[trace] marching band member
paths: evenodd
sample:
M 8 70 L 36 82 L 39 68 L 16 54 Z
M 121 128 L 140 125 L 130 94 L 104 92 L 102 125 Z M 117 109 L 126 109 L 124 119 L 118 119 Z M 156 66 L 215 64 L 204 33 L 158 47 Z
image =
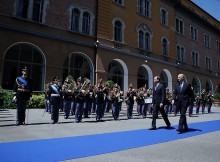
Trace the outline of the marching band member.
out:
M 120 90 L 118 85 L 116 84 L 118 83 L 116 83 L 113 88 L 112 104 L 112 113 L 114 120 L 118 120 L 119 119 L 119 115 L 120 109 L 119 111 L 120 107 Z
M 46 84 L 44 89 L 45 101 L 45 112 L 49 112 L 47 113 L 51 114 L 51 109 L 50 105 L 48 92 L 49 90 L 49 86 L 52 85 L 52 82 Z
M 87 90 L 88 92 L 86 94 L 85 99 L 84 114 L 84 118 L 89 118 L 89 115 L 91 112 L 93 101 L 94 96 L 93 87 L 92 86 Z
M 61 91 L 59 84 L 58 86 L 59 78 L 58 76 L 54 77 L 53 80 L 52 85 L 49 86 L 49 90 L 48 92 L 51 108 L 51 116 L 52 124 L 58 123 L 59 115 L 59 107 L 61 100 L 61 95 L 60 97 Z
M 127 107 L 127 118 L 130 119 L 132 118 L 133 114 L 134 99 L 134 98 L 136 95 L 136 93 L 134 89 L 132 89 L 133 87 L 132 88 L 132 84 L 133 83 L 129 84 L 129 86 L 128 90 L 126 94 L 126 99 L 125 99 Z
M 142 88 L 143 87 L 139 88 L 136 94 L 137 109 L 137 111 L 138 115 L 142 115 L 142 110 L 144 103 L 144 93 Z
M 197 93 L 195 98 L 196 104 L 196 114 L 200 113 L 199 112 L 200 106 L 200 101 L 201 99 L 199 93 Z
M 201 95 L 202 107 L 202 113 L 204 113 L 207 99 L 207 95 L 205 90 L 204 88 Z
M 165 96 L 166 94 L 165 100 L 165 102 L 164 105 L 165 103 L 164 107 L 166 115 L 168 115 L 169 112 L 170 114 L 172 110 L 171 103 L 172 101 L 171 94 L 168 88 L 166 88 L 166 93 Z
M 189 117 L 191 117 L 193 113 L 194 102 L 194 98 L 190 98 L 190 104 L 188 108 L 188 113 Z M 191 88 L 193 92 L 193 87 L 191 87 Z
M 145 118 L 146 118 L 147 114 L 147 111 L 149 103 L 148 104 L 147 98 L 149 97 L 148 90 L 144 85 L 143 89 L 144 95 L 144 104 L 142 110 L 142 117 Z
M 211 92 L 209 92 L 207 96 L 207 103 L 208 109 L 208 113 L 211 113 L 211 109 L 213 100 L 213 95 L 212 97 Z
M 75 82 L 72 76 L 70 75 L 68 76 L 66 77 L 68 78 L 66 78 L 62 87 L 63 100 L 64 114 L 64 119 L 67 119 L 69 116 L 71 108 L 71 105 L 73 101 L 73 96 L 74 92 Z
M 76 106 L 75 119 L 76 123 L 82 122 L 83 108 L 85 100 L 85 95 L 86 91 L 83 89 L 82 88 L 82 79 L 80 76 L 77 80 L 77 85 L 74 91 L 75 95 L 75 102 Z
M 97 83 L 97 85 L 94 92 L 95 94 L 96 110 L 96 120 L 97 122 L 101 121 L 103 116 L 104 116 L 104 107 L 105 97 L 107 93 L 107 88 L 103 86 L 102 79 L 98 79 L 100 80 Z

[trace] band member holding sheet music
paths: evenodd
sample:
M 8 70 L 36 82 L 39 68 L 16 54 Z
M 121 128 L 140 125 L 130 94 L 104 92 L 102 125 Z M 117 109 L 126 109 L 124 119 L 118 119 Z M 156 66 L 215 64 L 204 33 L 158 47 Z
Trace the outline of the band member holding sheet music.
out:
M 165 89 L 162 83 L 160 83 L 160 78 L 159 76 L 155 76 L 154 79 L 154 83 L 155 85 L 153 93 L 153 110 L 152 123 L 152 127 L 148 130 L 156 130 L 156 120 L 158 116 L 158 112 L 159 110 L 167 126 L 167 128 L 170 128 L 171 125 L 166 114 L 165 113 L 164 109 L 165 95 Z
M 129 84 L 128 91 L 127 91 L 125 100 L 127 107 L 127 118 L 130 119 L 132 118 L 133 114 L 134 100 L 135 100 L 134 97 L 136 97 L 136 92 L 133 88 L 132 90 L 133 86 L 132 88 L 132 84 L 133 83 Z
M 22 76 L 16 78 L 16 79 L 13 91 L 14 91 L 14 96 L 13 100 L 16 102 L 17 106 L 16 126 L 21 125 L 25 125 L 25 114 L 28 103 L 29 99 L 30 101 L 32 90 L 32 88 L 30 79 L 28 79 L 27 74 L 28 76 L 28 71 L 27 67 L 24 67 L 22 70 Z

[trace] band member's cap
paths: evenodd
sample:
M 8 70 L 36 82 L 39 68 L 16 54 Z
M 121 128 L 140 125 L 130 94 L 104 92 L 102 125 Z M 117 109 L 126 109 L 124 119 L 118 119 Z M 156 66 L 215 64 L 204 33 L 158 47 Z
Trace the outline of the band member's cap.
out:
M 102 84 L 102 79 L 101 77 L 98 81 L 98 83 Z
M 115 88 L 119 89 L 119 85 L 116 83 L 115 85 L 114 83 L 114 88 Z
M 53 79 L 53 81 L 58 80 L 59 80 L 59 76 L 55 76 Z

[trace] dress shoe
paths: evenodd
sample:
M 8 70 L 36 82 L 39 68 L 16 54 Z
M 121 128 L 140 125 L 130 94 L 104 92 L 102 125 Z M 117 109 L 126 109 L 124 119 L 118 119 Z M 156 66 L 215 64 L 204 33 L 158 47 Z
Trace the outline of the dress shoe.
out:
M 177 129 L 176 131 L 180 132 L 181 133 L 185 132 L 182 130 L 184 129 Z
M 169 124 L 168 126 L 167 124 L 167 129 L 170 129 L 171 128 L 171 124 Z
M 150 130 L 156 130 L 156 127 L 152 127 L 150 128 L 148 129 Z

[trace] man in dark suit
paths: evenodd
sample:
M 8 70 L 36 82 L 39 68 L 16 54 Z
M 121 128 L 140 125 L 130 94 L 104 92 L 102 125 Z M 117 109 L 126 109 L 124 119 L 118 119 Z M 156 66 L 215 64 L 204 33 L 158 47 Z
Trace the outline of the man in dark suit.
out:
M 191 85 L 186 82 L 184 74 L 178 74 L 178 79 L 177 77 L 178 82 L 175 87 L 175 90 L 174 90 L 172 103 L 173 105 L 176 99 L 176 105 L 180 111 L 180 115 L 179 124 L 177 131 L 181 133 L 186 132 L 188 131 L 188 127 L 186 117 L 186 113 L 187 109 L 190 104 L 190 100 L 194 100 L 194 96 L 193 92 L 191 88 Z
M 156 130 L 156 120 L 158 116 L 158 112 L 159 110 L 167 126 L 167 128 L 170 128 L 171 125 L 166 114 L 165 113 L 164 109 L 165 95 L 165 89 L 163 85 L 163 84 L 160 83 L 160 78 L 159 76 L 155 76 L 154 79 L 155 86 L 153 92 L 153 102 L 152 100 L 153 106 L 153 110 L 152 127 L 148 130 Z

